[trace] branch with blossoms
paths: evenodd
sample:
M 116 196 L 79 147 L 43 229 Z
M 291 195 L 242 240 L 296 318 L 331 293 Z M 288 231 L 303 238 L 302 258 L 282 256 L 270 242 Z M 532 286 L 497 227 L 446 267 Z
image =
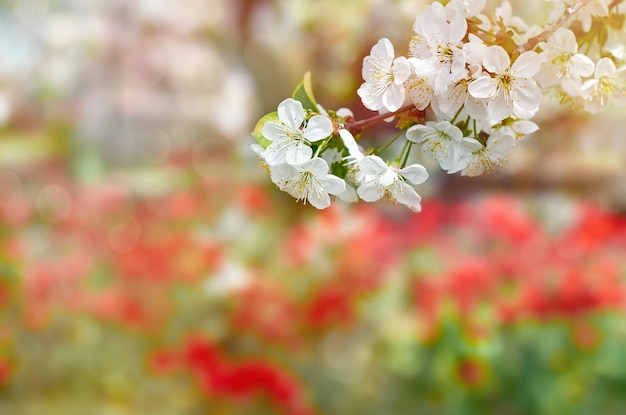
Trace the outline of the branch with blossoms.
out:
M 417 148 L 449 174 L 477 176 L 501 166 L 512 148 L 539 128 L 531 119 L 539 111 L 544 94 L 552 95 L 565 105 L 596 114 L 609 105 L 626 105 L 626 32 L 624 28 L 626 5 L 620 0 L 550 0 L 553 10 L 546 28 L 527 25 L 520 17 L 513 15 L 510 4 L 505 1 L 489 15 L 484 13 L 485 0 L 451 0 L 445 5 L 434 1 L 414 21 L 408 56 L 396 56 L 392 43 L 386 38 L 380 39 L 363 62 L 362 75 L 364 81 L 357 91 L 363 105 L 378 114 L 357 122 L 349 109 L 326 110 L 315 101 L 308 72 L 290 97 L 279 103 L 277 110 L 260 118 L 252 134 L 258 143 L 252 146 L 279 189 L 319 209 L 330 206 L 332 196 L 348 202 L 374 202 L 385 196 L 394 204 L 400 203 L 415 211 L 421 211 L 421 198 L 414 187 L 426 181 L 430 175 L 420 163 L 408 164 L 410 154 Z M 379 148 L 364 149 L 358 144 L 366 127 L 395 120 L 399 133 Z M 393 156 L 382 158 L 393 148 L 399 148 Z

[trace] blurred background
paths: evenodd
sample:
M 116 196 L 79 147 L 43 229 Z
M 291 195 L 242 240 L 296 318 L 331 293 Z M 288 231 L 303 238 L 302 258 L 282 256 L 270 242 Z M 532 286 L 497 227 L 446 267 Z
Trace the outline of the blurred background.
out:
M 626 410 L 626 302 L 626 166 L 625 108 L 611 108 L 596 117 L 566 110 L 547 100 L 535 120 L 542 128 L 515 148 L 503 169 L 480 178 L 448 176 L 427 164 L 432 179 L 418 190 L 426 201 L 420 215 L 384 202 L 373 205 L 336 205 L 321 212 L 298 203 L 275 188 L 249 148 L 254 123 L 288 96 L 307 70 L 311 70 L 317 101 L 327 108 L 350 107 L 359 119 L 368 115 L 356 97 L 362 59 L 381 36 L 392 39 L 398 54 L 405 54 L 414 18 L 427 4 L 419 0 L 179 0 L 11 0 L 0 4 L 0 415 L 377 414 L 623 414 Z M 542 1 L 512 1 L 513 9 L 530 23 L 542 24 L 549 12 Z M 377 128 L 366 140 L 386 138 L 390 132 Z

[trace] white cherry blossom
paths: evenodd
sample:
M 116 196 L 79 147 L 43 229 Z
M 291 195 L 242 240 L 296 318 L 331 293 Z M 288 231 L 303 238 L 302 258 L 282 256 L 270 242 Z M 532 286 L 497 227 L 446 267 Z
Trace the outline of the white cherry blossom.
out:
M 487 48 L 482 65 L 490 73 L 483 75 L 468 85 L 468 91 L 473 97 L 487 100 L 487 110 L 490 118 L 495 121 L 499 121 L 511 116 L 526 118 L 538 109 L 542 98 L 542 93 L 532 77 L 539 71 L 541 64 L 538 54 L 531 51 L 525 52 L 518 57 L 511 66 L 509 54 L 501 47 L 496 45 Z
M 407 130 L 406 135 L 407 139 L 414 142 L 422 144 L 422 150 L 432 159 L 438 161 L 442 169 L 449 171 L 458 171 L 459 154 L 456 152 L 457 145 L 463 138 L 463 133 L 459 128 L 444 120 L 439 122 L 433 121 L 427 121 L 424 125 L 418 124 L 411 127 Z
M 362 76 L 365 82 L 360 87 L 357 92 L 366 108 L 374 111 L 385 110 L 391 112 L 397 111 L 403 105 L 405 98 L 405 88 L 403 84 L 409 77 L 411 73 L 411 69 L 410 65 L 405 57 L 401 57 L 395 58 L 395 54 L 393 46 L 388 39 L 382 37 L 377 44 L 372 47 L 370 54 L 364 58 L 362 70 Z
M 571 96 L 575 96 L 579 95 L 582 82 L 582 77 L 588 77 L 594 72 L 594 64 L 592 60 L 584 54 L 578 53 L 578 46 L 575 35 L 571 30 L 564 28 L 559 28 L 542 46 L 543 51 L 540 54 L 542 62 L 541 70 L 535 79 L 543 86 L 548 87 L 558 84 L 562 87 L 565 92 Z
M 582 96 L 585 98 L 584 109 L 592 113 L 598 113 L 610 102 L 620 105 L 626 104 L 626 82 L 624 78 L 626 67 L 618 71 L 613 61 L 609 58 L 602 58 L 597 62 L 594 74 L 594 78 L 584 82 L 582 86 Z
M 486 170 L 489 174 L 495 167 L 501 167 L 506 160 L 507 155 L 509 151 L 515 144 L 515 133 L 512 128 L 506 127 L 501 127 L 492 133 L 487 140 L 486 146 L 483 146 L 478 140 L 472 139 L 475 141 L 469 145 L 472 151 L 467 156 L 466 167 L 463 169 L 461 174 L 467 176 L 477 176 L 481 174 Z
M 406 183 L 407 180 L 415 185 L 419 185 L 427 180 L 428 174 L 425 168 L 419 164 L 415 164 L 402 168 L 387 165 L 379 156 L 371 155 L 364 158 L 360 163 L 360 167 L 365 175 L 364 180 L 357 190 L 359 197 L 363 200 L 369 202 L 374 202 L 386 195 L 393 204 L 399 203 L 405 205 L 410 209 L 417 212 L 421 211 L 421 197 L 412 186 Z
M 449 21 L 434 15 L 429 19 L 422 22 L 416 33 L 419 33 L 410 44 L 410 56 L 428 60 L 434 65 L 436 74 L 433 87 L 435 94 L 440 93 L 451 82 L 462 76 L 462 72 L 465 67 L 466 59 L 462 49 L 462 42 L 467 32 L 467 20 L 461 15 L 453 15 Z
M 303 200 L 304 203 L 308 202 L 318 209 L 323 209 L 329 207 L 331 202 L 329 194 L 337 195 L 342 194 L 346 191 L 346 185 L 344 181 L 338 177 L 329 173 L 329 168 L 327 163 L 322 159 L 317 157 L 308 160 L 301 164 L 291 165 L 286 163 L 270 166 L 271 179 L 277 186 L 281 190 L 286 192 L 298 200 Z
M 266 122 L 262 130 L 262 135 L 272 142 L 266 149 L 263 156 L 268 165 L 274 165 L 285 163 L 294 165 L 303 163 L 312 158 L 312 150 L 309 144 L 327 138 L 332 134 L 333 126 L 330 119 L 321 115 L 315 115 L 305 121 L 306 114 L 301 102 L 291 98 L 287 98 L 279 104 L 277 111 L 279 122 Z

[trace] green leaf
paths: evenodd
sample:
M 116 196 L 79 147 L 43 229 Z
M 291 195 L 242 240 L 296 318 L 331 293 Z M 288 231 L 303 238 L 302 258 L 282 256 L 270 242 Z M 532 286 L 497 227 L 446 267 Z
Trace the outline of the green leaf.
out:
M 259 144 L 265 148 L 272 142 L 267 139 L 262 135 L 262 131 L 263 127 L 266 122 L 279 122 L 277 111 L 264 115 L 259 121 L 258 121 L 252 133 L 252 135 Z
M 297 100 L 301 102 L 305 110 L 309 110 L 314 112 L 318 112 L 318 108 L 313 94 L 311 83 L 311 79 L 310 72 L 306 72 L 302 80 L 295 89 L 292 94 L 292 98 Z

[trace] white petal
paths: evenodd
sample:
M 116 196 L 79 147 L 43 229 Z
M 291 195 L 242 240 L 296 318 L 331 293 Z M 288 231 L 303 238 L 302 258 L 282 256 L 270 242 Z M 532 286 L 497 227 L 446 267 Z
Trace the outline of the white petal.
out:
M 365 82 L 358 88 L 357 93 L 361 99 L 364 106 L 368 109 L 373 111 L 377 111 L 384 108 L 381 95 L 374 95 L 373 86 L 371 83 Z
M 297 165 L 302 164 L 311 159 L 312 155 L 312 149 L 302 141 L 290 147 L 287 151 L 285 155 L 285 160 L 287 164 L 293 165 Z
M 371 56 L 378 58 L 390 63 L 392 62 L 395 54 L 393 46 L 389 39 L 385 38 L 381 38 L 377 43 L 377 44 L 372 47 L 371 52 Z
M 566 52 L 572 53 L 576 53 L 578 49 L 575 34 L 570 30 L 560 26 L 548 40 L 549 44 L 559 50 Z
M 355 203 L 358 201 L 358 197 L 356 189 L 350 185 L 346 184 L 344 192 L 336 194 L 337 197 L 342 200 L 346 202 Z
M 513 130 L 515 131 L 516 135 L 528 135 L 536 132 L 539 128 L 537 124 L 529 120 L 521 120 L 515 122 L 512 126 Z
M 305 118 L 305 113 L 301 102 L 291 98 L 287 98 L 279 104 L 277 111 L 279 119 L 281 122 L 291 129 L 295 131 L 299 129 L 303 122 Z
M 300 171 L 308 171 L 312 173 L 318 177 L 324 177 L 328 174 L 329 168 L 327 162 L 321 158 L 317 157 L 306 161 L 296 168 Z
M 500 121 L 512 115 L 514 108 L 513 103 L 508 99 L 508 95 L 503 94 L 499 94 L 490 100 L 487 108 L 489 117 L 495 121 Z
M 395 83 L 400 84 L 407 80 L 411 73 L 411 65 L 405 57 L 397 57 L 393 62 L 392 67 L 392 71 Z
M 520 108 L 530 111 L 534 111 L 540 106 L 543 95 L 540 88 L 536 85 L 534 81 L 521 79 L 516 81 L 515 95 L 516 103 Z
M 399 182 L 398 187 L 393 195 L 398 202 L 409 207 L 412 211 L 419 212 L 421 211 L 421 198 L 412 186 L 402 182 Z
M 394 112 L 401 108 L 404 102 L 405 98 L 405 92 L 403 84 L 398 84 L 392 83 L 387 89 L 384 93 L 382 97 L 382 102 L 385 108 L 390 112 Z
M 319 115 L 315 115 L 309 119 L 305 130 L 303 134 L 304 137 L 311 142 L 315 142 L 326 138 L 332 134 L 333 128 L 332 122 L 329 118 Z
M 601 78 L 599 77 L 614 75 L 616 71 L 616 67 L 613 61 L 609 58 L 602 58 L 597 62 L 595 70 L 595 78 Z
M 456 45 L 462 41 L 465 36 L 467 32 L 467 20 L 462 16 L 458 15 L 453 17 L 450 21 L 449 28 L 450 32 L 449 34 L 450 44 Z
M 380 157 L 373 155 L 369 155 L 362 160 L 359 164 L 362 172 L 367 175 L 375 175 L 377 176 L 385 173 L 388 169 L 387 165 Z
M 594 62 L 587 56 L 583 54 L 577 54 L 573 56 L 571 61 L 572 69 L 578 76 L 586 77 L 591 76 L 594 70 Z
M 262 131 L 262 135 L 267 139 L 271 141 L 278 141 L 287 139 L 287 137 L 284 125 L 273 122 L 266 122 L 263 126 Z
M 348 149 L 351 154 L 353 150 L 358 150 L 358 145 L 353 135 L 349 131 L 345 129 L 341 129 L 340 131 L 339 129 L 339 134 L 345 147 Z
M 378 185 L 378 181 L 374 180 L 370 180 L 362 184 L 358 187 L 357 192 L 358 196 L 363 200 L 367 202 L 374 202 L 380 199 L 384 194 L 385 188 Z
M 338 195 L 343 194 L 346 190 L 346 182 L 340 178 L 332 174 L 328 174 L 321 181 L 323 188 L 329 193 L 334 195 Z
M 487 147 L 489 151 L 503 155 L 506 155 L 511 148 L 515 146 L 515 133 L 511 128 L 507 127 L 501 127 L 488 138 L 487 143 Z
M 490 98 L 496 95 L 497 91 L 497 87 L 496 80 L 488 76 L 481 76 L 481 77 L 472 82 L 468 86 L 468 92 L 472 97 L 482 99 L 486 98 Z
M 278 185 L 281 190 L 285 190 L 281 186 L 280 182 L 285 179 L 294 176 L 299 172 L 292 166 L 285 163 L 279 164 L 270 166 L 270 175 L 272 182 Z
M 516 77 L 523 77 L 530 78 L 537 74 L 541 67 L 541 59 L 539 55 L 535 52 L 531 51 L 527 51 L 520 55 L 516 60 L 511 67 L 510 74 Z
M 387 170 L 380 176 L 379 183 L 381 186 L 386 187 L 392 184 L 397 180 L 398 180 L 398 176 L 396 172 L 391 168 L 387 168 Z
M 417 76 L 413 76 L 406 81 L 406 88 L 408 92 L 409 97 L 418 110 L 422 110 L 426 108 L 431 101 L 434 94 L 433 90 L 430 84 L 423 78 Z
M 510 58 L 506 51 L 500 46 L 495 45 L 487 48 L 484 57 L 483 61 L 483 65 L 489 72 L 496 73 L 501 73 L 508 69 L 510 64 Z
M 311 205 L 318 209 L 324 209 L 330 207 L 331 201 L 328 192 L 321 191 L 323 192 L 316 193 L 310 196 L 307 200 Z
M 427 139 L 427 136 L 434 133 L 436 131 L 427 121 L 427 125 L 418 124 L 410 127 L 407 131 L 406 134 L 407 139 L 411 141 L 416 143 L 420 143 Z
M 414 164 L 406 167 L 400 170 L 400 174 L 408 180 L 415 185 L 418 185 L 424 182 L 428 179 L 429 175 L 425 167 L 419 164 Z

